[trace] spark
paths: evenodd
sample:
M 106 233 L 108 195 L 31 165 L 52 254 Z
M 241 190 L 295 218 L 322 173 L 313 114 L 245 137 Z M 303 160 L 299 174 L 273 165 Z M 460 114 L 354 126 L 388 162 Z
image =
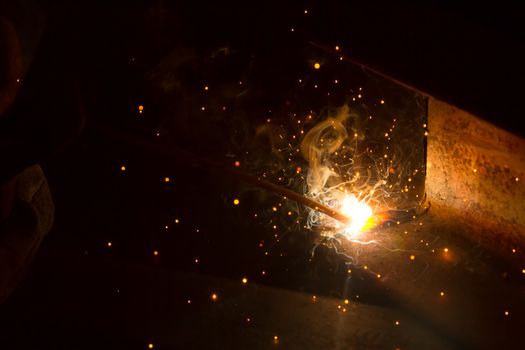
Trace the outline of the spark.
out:
M 237 198 L 233 200 L 233 204 L 235 205 L 239 205 L 240 203 L 239 198 L 238 200 Z
M 319 70 L 321 66 L 320 63 L 315 63 L 314 65 L 314 69 L 318 70 L 318 68 Z

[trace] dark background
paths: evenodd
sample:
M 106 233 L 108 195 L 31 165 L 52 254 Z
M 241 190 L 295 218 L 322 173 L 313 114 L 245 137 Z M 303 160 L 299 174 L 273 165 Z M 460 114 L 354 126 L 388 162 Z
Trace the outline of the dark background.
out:
M 193 90 L 174 101 L 162 96 L 154 73 L 165 58 L 208 57 L 223 48 L 265 58 L 273 50 L 288 52 L 314 41 L 330 48 L 340 45 L 345 55 L 432 95 L 473 113 L 518 135 L 525 135 L 521 121 L 524 50 L 523 6 L 518 2 L 479 3 L 472 7 L 460 7 L 437 2 L 422 4 L 327 1 L 288 3 L 273 1 L 237 3 L 231 2 L 163 2 L 129 1 L 124 4 L 82 1 L 38 4 L 34 8 L 48 19 L 20 95 L 19 106 L 25 101 L 35 109 L 14 108 L 27 123 L 30 135 L 47 135 L 28 139 L 27 154 L 38 154 L 27 162 L 40 161 L 48 178 L 56 206 L 56 225 L 42 246 L 45 267 L 93 255 L 106 261 L 166 268 L 235 279 L 246 276 L 252 282 L 340 297 L 339 281 L 344 274 L 344 261 L 326 251 L 321 262 L 311 262 L 308 252 L 313 241 L 311 233 L 291 239 L 283 230 L 281 243 L 274 243 L 268 215 L 249 221 L 254 212 L 263 213 L 272 199 L 261 200 L 245 195 L 237 208 L 231 201 L 244 193 L 242 187 L 233 181 L 167 160 L 165 156 L 123 141 L 118 136 L 121 131 L 155 143 L 157 131 L 164 141 L 181 131 L 169 119 L 172 111 L 185 114 L 182 106 Z M 234 160 L 223 157 L 232 143 L 213 139 L 214 121 L 207 125 L 196 119 L 188 125 L 200 127 L 203 133 L 186 133 L 168 143 L 203 153 L 223 162 Z M 47 276 L 34 272 L 11 301 L 15 311 L 17 301 L 29 297 L 32 286 L 41 284 Z M 192 74 L 200 68 L 181 64 L 174 67 L 189 74 L 176 77 L 196 90 L 201 88 L 202 76 Z M 129 275 L 123 274 L 122 281 L 103 279 L 91 291 L 95 293 L 125 285 Z M 78 271 L 73 263 L 66 275 L 90 274 L 90 269 Z M 21 322 L 10 329 L 15 335 L 25 334 Z M 66 283 L 52 280 L 46 294 Z M 234 66 L 228 70 L 242 79 L 242 70 Z M 381 297 L 370 295 L 370 302 L 381 303 Z M 145 105 L 144 113 L 138 115 L 138 105 Z M 47 335 L 47 342 L 52 343 L 55 337 Z M 227 85 L 233 94 L 240 92 Z M 31 330 L 40 327 L 30 323 Z M 263 250 L 257 246 L 265 241 Z

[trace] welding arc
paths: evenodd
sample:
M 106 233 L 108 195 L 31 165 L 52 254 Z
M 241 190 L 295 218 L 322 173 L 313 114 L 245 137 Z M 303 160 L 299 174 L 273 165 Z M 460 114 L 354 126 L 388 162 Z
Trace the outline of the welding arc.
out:
M 220 163 L 200 156 L 185 150 L 169 146 L 151 143 L 152 142 L 138 136 L 98 126 L 96 130 L 112 139 L 136 146 L 170 157 L 176 163 L 180 163 L 197 167 L 204 170 L 231 176 L 241 181 L 281 196 L 299 203 L 312 209 L 320 212 L 346 225 L 349 224 L 350 219 L 345 215 L 329 207 L 293 191 L 270 182 L 230 167 L 227 167 Z

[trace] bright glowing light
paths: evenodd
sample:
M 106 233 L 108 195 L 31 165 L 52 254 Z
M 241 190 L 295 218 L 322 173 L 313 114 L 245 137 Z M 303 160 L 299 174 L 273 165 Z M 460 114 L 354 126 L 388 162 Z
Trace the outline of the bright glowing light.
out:
M 242 282 L 243 284 L 247 284 L 248 281 L 246 277 L 244 277 L 243 279 L 242 277 Z
M 239 205 L 240 203 L 239 199 L 234 199 L 233 202 L 234 205 Z
M 321 66 L 320 63 L 315 63 L 314 65 L 314 69 L 317 69 L 315 70 L 320 69 Z
M 350 224 L 346 226 L 345 233 L 351 235 L 355 235 L 366 227 L 370 220 L 373 214 L 372 208 L 365 203 L 360 201 L 353 195 L 348 195 L 343 198 L 340 209 L 340 212 L 350 218 Z

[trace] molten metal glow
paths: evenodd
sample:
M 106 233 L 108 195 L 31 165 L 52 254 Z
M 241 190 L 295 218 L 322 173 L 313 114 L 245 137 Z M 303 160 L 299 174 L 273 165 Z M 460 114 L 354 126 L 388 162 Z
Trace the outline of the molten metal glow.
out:
M 341 213 L 342 213 L 350 218 L 350 224 L 346 226 L 345 233 L 352 236 L 365 229 L 369 226 L 373 213 L 372 208 L 365 203 L 358 200 L 354 195 L 348 195 L 343 198 L 340 209 Z

